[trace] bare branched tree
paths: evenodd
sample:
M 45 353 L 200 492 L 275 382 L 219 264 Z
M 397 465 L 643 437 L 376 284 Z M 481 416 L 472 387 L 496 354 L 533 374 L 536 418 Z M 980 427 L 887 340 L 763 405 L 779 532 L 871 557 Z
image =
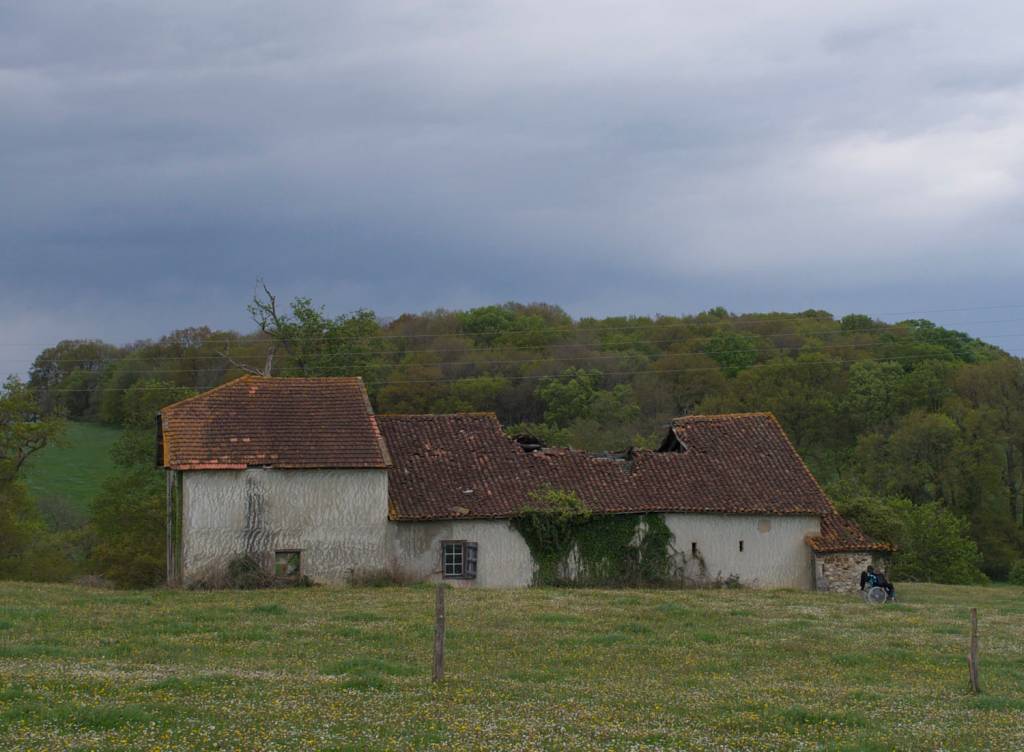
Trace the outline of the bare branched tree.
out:
M 263 376 L 272 376 L 274 357 L 279 343 L 290 351 L 289 323 L 286 316 L 278 312 L 276 296 L 272 293 L 266 283 L 261 279 L 257 281 L 258 288 L 247 308 L 253 320 L 262 332 L 272 338 L 266 353 L 264 365 L 261 369 L 239 361 L 232 357 L 228 347 L 218 353 L 235 367 L 247 373 Z

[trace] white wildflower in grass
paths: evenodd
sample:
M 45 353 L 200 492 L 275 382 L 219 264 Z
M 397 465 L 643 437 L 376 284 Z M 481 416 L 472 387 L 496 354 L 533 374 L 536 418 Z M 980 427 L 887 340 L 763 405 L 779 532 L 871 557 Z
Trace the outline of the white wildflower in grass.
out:
M 428 588 L 329 588 L 215 593 L 91 591 L 68 586 L 2 583 L 0 592 L 0 749 L 5 750 L 481 750 L 1015 750 L 1024 749 L 1024 589 L 999 586 L 984 588 L 904 585 L 900 603 L 873 609 L 852 596 L 758 591 L 454 590 L 448 596 L 447 678 L 440 686 L 430 683 L 434 593 Z M 969 695 L 965 658 L 969 606 L 980 609 L 982 696 Z

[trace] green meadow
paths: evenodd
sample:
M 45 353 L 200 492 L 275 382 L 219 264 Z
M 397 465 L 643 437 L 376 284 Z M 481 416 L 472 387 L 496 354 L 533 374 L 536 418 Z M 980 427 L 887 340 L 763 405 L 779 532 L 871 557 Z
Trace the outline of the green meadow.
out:
M 40 504 L 45 516 L 62 520 L 66 514 L 70 519 L 66 526 L 73 526 L 87 517 L 89 504 L 106 478 L 115 470 L 109 451 L 122 431 L 118 428 L 79 422 L 69 422 L 62 444 L 48 446 L 28 459 L 25 469 L 25 481 L 33 498 Z
M 447 677 L 437 685 L 430 680 L 434 593 L 430 587 L 329 588 L 220 592 L 90 590 L 74 586 L 0 583 L 0 750 L 606 750 L 1024 750 L 1024 589 L 904 584 L 899 604 L 871 608 L 852 596 L 781 591 L 448 590 Z M 969 694 L 965 659 L 970 606 L 980 609 L 982 695 Z

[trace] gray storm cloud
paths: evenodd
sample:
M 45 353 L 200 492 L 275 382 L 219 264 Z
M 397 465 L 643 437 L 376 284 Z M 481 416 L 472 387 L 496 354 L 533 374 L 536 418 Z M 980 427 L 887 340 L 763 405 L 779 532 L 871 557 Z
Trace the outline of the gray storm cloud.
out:
M 308 2 L 10 2 L 0 2 L 0 255 L 0 372 L 23 370 L 37 345 L 76 335 L 124 341 L 198 323 L 246 328 L 244 305 L 258 276 L 287 296 L 305 293 L 337 312 L 367 306 L 383 314 L 520 299 L 557 302 L 575 314 L 684 313 L 720 304 L 735 310 L 824 308 L 877 314 L 1016 304 L 1023 265 L 1020 203 L 1024 177 L 1024 9 L 1017 3 L 869 2 L 865 3 L 459 2 L 420 4 Z M 932 315 L 1019 352 L 1024 325 L 970 323 L 1013 317 L 1013 312 Z

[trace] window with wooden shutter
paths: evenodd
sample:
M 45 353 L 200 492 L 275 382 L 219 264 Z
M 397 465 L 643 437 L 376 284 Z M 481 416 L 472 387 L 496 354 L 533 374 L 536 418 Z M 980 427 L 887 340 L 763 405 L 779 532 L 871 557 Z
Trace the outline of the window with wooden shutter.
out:
M 444 578 L 472 579 L 476 577 L 478 549 L 477 543 L 464 541 L 442 541 L 441 555 L 442 573 Z

